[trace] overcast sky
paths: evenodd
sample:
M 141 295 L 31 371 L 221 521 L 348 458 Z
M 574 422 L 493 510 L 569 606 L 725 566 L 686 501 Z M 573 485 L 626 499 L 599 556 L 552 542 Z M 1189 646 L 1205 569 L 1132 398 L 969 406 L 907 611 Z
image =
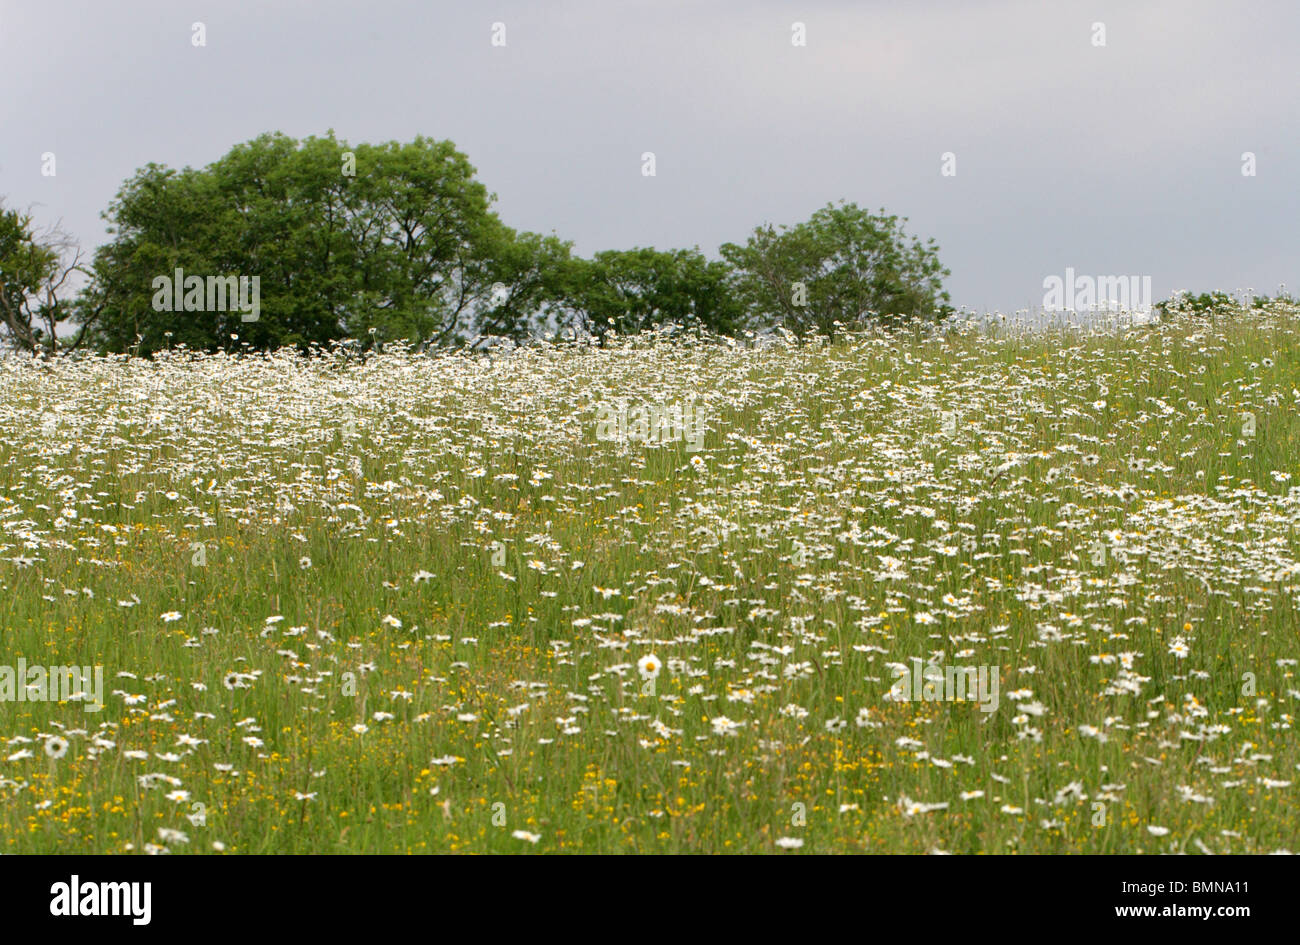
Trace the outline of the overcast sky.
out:
M 507 225 L 569 238 L 582 255 L 609 248 L 698 246 L 710 255 L 764 222 L 796 223 L 839 198 L 910 218 L 909 232 L 938 241 L 954 304 L 1007 312 L 1042 304 L 1044 278 L 1070 267 L 1082 275 L 1150 275 L 1156 301 L 1176 290 L 1300 288 L 1300 5 L 1293 0 L 914 0 L 893 2 L 720 0 L 366 0 L 0 0 L 0 195 L 10 207 L 32 208 L 41 224 L 58 221 L 90 248 L 106 239 L 101 214 L 125 178 L 147 162 L 200 167 L 261 132 L 280 130 L 298 138 L 333 130 L 349 142 L 450 138 L 472 160 Z M 1242 153 L 1256 154 L 1256 177 L 1242 176 Z M 656 177 L 641 175 L 645 150 L 656 155 Z M 56 155 L 56 177 L 40 173 L 45 151 Z M 956 176 L 941 175 L 943 153 L 956 155 Z M 794 23 L 806 24 L 806 47 L 792 45 Z M 206 27 L 206 47 L 191 44 L 195 21 Z M 505 24 L 505 47 L 492 46 L 493 23 Z M 1094 46 L 1094 23 L 1105 24 L 1105 47 Z

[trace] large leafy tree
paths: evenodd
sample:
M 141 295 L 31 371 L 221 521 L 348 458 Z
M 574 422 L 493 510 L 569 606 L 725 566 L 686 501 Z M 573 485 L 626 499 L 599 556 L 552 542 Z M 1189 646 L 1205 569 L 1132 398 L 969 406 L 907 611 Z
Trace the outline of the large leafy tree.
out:
M 852 203 L 820 208 L 807 222 L 778 229 L 768 224 L 755 230 L 745 245 L 725 244 L 719 251 L 734 269 L 734 288 L 750 315 L 752 328 L 779 324 L 800 335 L 818 332 L 831 335 L 838 324 L 850 329 L 872 322 L 895 324 L 914 318 L 936 318 L 950 311 L 941 278 L 950 273 L 940 265 L 934 242 L 909 241 L 898 216 L 870 213 Z
M 348 338 L 454 343 L 476 336 L 489 325 L 500 334 L 523 335 L 544 304 L 542 271 L 567 259 L 569 246 L 554 238 L 514 233 L 489 210 L 494 197 L 475 178 L 475 170 L 450 142 L 418 138 L 411 143 L 349 146 L 332 135 L 299 141 L 273 133 L 240 145 L 203 170 L 177 170 L 150 164 L 125 183 L 106 215 L 114 238 L 95 254 L 95 281 L 86 295 L 86 311 L 102 309 L 95 335 L 103 348 L 148 353 L 171 342 L 202 348 L 306 346 Z M 261 309 L 255 322 L 231 305 L 229 311 L 157 311 L 153 280 L 180 269 L 188 275 L 258 277 Z

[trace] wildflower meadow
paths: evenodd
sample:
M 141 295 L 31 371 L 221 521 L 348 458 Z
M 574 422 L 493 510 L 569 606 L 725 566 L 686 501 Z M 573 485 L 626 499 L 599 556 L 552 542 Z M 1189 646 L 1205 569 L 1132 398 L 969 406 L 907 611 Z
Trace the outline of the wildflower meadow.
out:
M 343 351 L 203 354 L 177 347 L 154 354 L 0 359 L 0 605 L 6 666 L 0 668 L 0 853 L 845 852 L 900 853 L 1258 853 L 1295 852 L 1300 565 L 1300 307 L 1281 300 L 1227 317 L 1166 317 L 1146 323 L 1029 332 L 986 322 L 757 340 L 646 332 L 594 344 L 534 343 L 492 355 L 389 345 L 363 356 Z

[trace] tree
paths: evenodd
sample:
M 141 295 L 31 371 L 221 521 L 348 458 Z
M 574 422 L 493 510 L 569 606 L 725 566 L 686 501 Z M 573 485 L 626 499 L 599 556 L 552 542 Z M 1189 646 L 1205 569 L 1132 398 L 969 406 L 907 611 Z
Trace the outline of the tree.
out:
M 36 234 L 30 215 L 0 208 L 0 330 L 19 349 L 48 356 L 62 349 L 75 350 L 86 338 L 85 328 L 71 339 L 58 339 L 58 325 L 71 317 L 70 305 L 65 297 L 69 281 L 75 273 L 86 274 L 87 270 L 81 265 L 81 252 L 74 241 L 56 226 L 44 234 Z M 91 325 L 99 314 L 92 309 L 86 309 L 86 322 Z
M 935 319 L 951 312 L 941 278 L 951 274 L 939 264 L 935 242 L 908 241 L 898 216 L 873 215 L 851 203 L 819 209 L 808 222 L 777 229 L 769 224 L 756 229 L 744 246 L 727 243 L 719 251 L 734 269 L 733 287 L 749 313 L 751 327 L 783 325 L 801 336 L 812 331 L 831 335 L 838 324 L 850 329 L 875 321 L 893 325 L 912 318 Z
M 350 146 L 331 135 L 299 141 L 272 133 L 240 145 L 203 170 L 174 170 L 151 163 L 125 183 L 106 214 L 114 239 L 95 254 L 94 283 L 86 297 L 103 310 L 95 334 L 102 348 L 148 353 L 173 342 L 200 349 L 323 345 L 345 338 L 449 344 L 475 337 L 488 323 L 507 335 L 522 332 L 543 300 L 541 270 L 568 256 L 568 243 L 509 230 L 489 209 L 494 198 L 475 178 L 475 170 L 451 142 L 417 138 L 412 143 Z M 254 314 L 228 305 L 213 311 L 208 297 L 197 310 L 167 310 L 167 295 L 160 306 L 156 279 L 170 279 L 178 268 L 184 276 L 257 279 L 260 310 Z
M 598 336 L 611 329 L 620 334 L 635 333 L 667 323 L 700 328 L 719 333 L 735 332 L 744 314 L 728 285 L 729 269 L 724 263 L 708 260 L 698 249 L 659 251 L 647 247 L 628 250 L 599 252 L 590 260 L 573 260 L 557 293 L 565 300 L 565 309 L 575 326 Z

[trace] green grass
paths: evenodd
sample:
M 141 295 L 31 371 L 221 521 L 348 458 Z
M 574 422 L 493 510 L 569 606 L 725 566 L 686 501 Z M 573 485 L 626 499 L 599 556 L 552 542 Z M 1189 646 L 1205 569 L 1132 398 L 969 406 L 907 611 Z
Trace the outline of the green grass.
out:
M 352 852 L 761 852 L 793 837 L 805 852 L 1267 852 L 1294 847 L 1298 630 L 1300 311 L 1280 305 L 1233 319 L 1185 321 L 1108 334 L 855 336 L 835 343 L 756 349 L 636 339 L 607 350 L 536 348 L 496 360 L 388 354 L 362 364 L 287 356 L 0 363 L 0 663 L 102 665 L 105 709 L 89 714 L 80 702 L 0 702 L 0 852 Z M 943 663 L 988 668 L 1001 682 L 995 712 L 966 701 L 888 701 L 893 665 L 941 655 Z M 597 439 L 597 407 L 622 400 L 630 407 L 697 403 L 706 422 L 702 449 Z M 663 665 L 652 685 L 637 670 L 648 654 Z

